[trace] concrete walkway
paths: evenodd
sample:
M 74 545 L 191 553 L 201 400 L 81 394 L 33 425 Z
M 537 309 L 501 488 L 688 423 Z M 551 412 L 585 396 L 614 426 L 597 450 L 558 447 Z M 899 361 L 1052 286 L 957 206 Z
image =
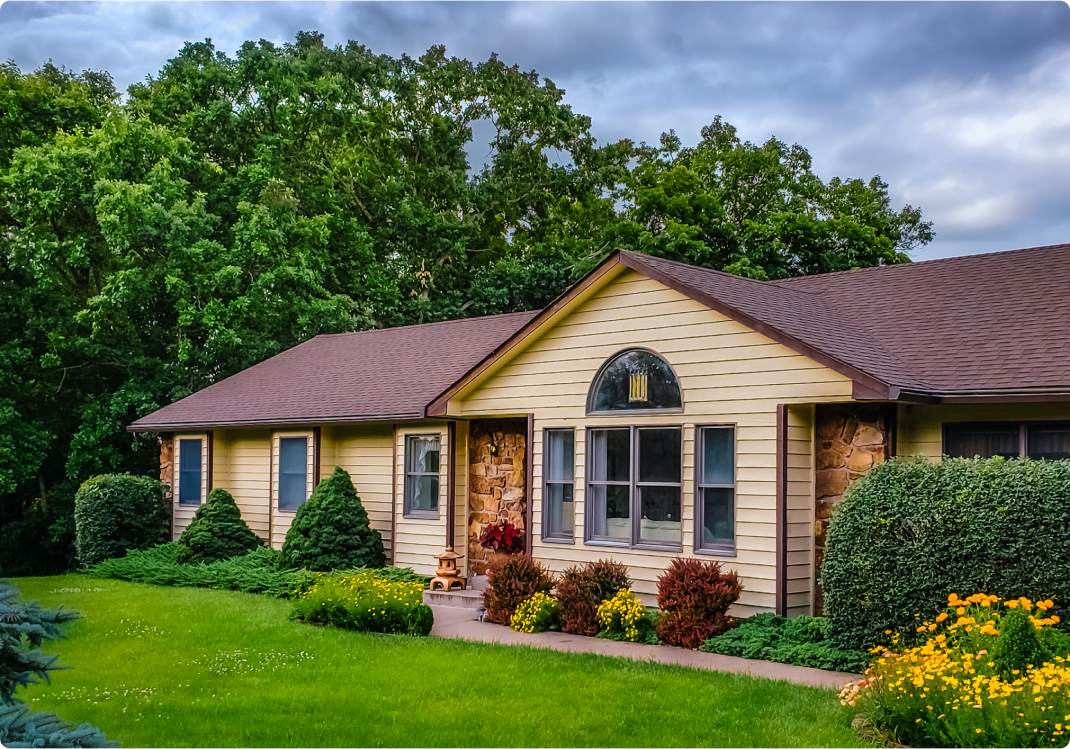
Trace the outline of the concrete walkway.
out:
M 741 674 L 839 690 L 847 684 L 862 678 L 857 675 L 734 657 L 666 646 L 654 646 L 571 635 L 559 632 L 547 632 L 532 634 L 519 633 L 505 626 L 479 621 L 474 610 L 432 605 L 435 623 L 430 634 L 445 638 L 544 648 L 565 652 L 580 652 L 686 666 L 713 671 Z

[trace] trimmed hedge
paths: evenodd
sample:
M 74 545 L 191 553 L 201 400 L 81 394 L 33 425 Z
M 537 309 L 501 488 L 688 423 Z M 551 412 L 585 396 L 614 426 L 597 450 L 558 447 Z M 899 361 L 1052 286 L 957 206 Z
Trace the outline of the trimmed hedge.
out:
M 167 541 L 169 510 L 166 495 L 167 487 L 156 479 L 128 474 L 109 474 L 92 477 L 81 485 L 75 497 L 76 548 L 79 563 L 84 566 L 91 566 L 107 559 L 123 556 L 129 550 L 147 549 Z
M 349 474 L 342 468 L 336 467 L 332 475 L 318 484 L 309 499 L 301 504 L 287 534 L 281 551 L 284 562 L 288 567 L 322 571 L 363 567 L 377 568 L 386 565 L 384 547 L 379 532 L 371 527 L 367 513 L 358 496 Z
M 244 521 L 232 495 L 224 489 L 216 488 L 210 492 L 205 503 L 198 508 L 192 521 L 182 534 L 178 542 L 179 547 L 178 562 L 210 562 L 223 560 L 243 555 L 263 545 L 261 540 Z
M 827 548 L 821 574 L 830 638 L 844 649 L 865 648 L 888 641 L 887 629 L 900 633 L 905 644 L 917 639 L 915 615 L 942 608 L 951 592 L 962 596 L 982 592 L 1006 598 L 1052 599 L 1066 626 L 1070 604 L 1070 461 L 1007 460 L 999 457 L 986 460 L 954 458 L 936 464 L 920 458 L 894 459 L 872 469 L 855 484 L 834 512 L 827 534 Z

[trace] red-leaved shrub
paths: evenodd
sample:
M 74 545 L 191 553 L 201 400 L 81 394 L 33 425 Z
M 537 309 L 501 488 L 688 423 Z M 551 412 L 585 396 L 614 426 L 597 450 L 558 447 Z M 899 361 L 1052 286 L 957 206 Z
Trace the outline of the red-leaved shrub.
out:
M 555 597 L 558 601 L 561 630 L 571 634 L 593 636 L 598 633 L 597 608 L 602 601 L 611 599 L 620 589 L 630 589 L 631 582 L 624 564 L 611 560 L 599 560 L 582 567 L 574 566 L 565 570 L 555 587 Z
M 501 551 L 510 555 L 523 549 L 525 541 L 522 532 L 509 522 L 501 521 L 501 522 L 487 525 L 483 530 L 479 538 L 480 546 L 485 549 Z
M 657 635 L 663 643 L 694 649 L 700 647 L 707 639 L 721 634 L 736 624 L 726 611 L 740 597 L 743 587 L 735 571 L 723 573 L 719 562 L 675 558 L 658 582 L 658 607 L 662 612 L 657 624 Z
M 521 602 L 539 592 L 548 593 L 554 588 L 554 580 L 548 571 L 538 562 L 525 555 L 516 555 L 507 557 L 498 557 L 492 560 L 487 571 L 489 588 L 484 592 L 483 603 L 486 613 L 486 618 L 490 621 L 508 626 L 512 616 Z

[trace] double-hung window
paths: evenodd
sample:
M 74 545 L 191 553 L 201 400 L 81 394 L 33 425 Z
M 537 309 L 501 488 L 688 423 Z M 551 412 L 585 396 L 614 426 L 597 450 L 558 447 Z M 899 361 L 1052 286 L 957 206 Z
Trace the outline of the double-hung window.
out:
M 1036 459 L 1070 459 L 1070 422 L 1049 422 L 1027 423 L 1004 422 L 981 424 L 946 424 L 944 430 L 944 453 L 950 457 L 975 457 L 988 458 L 999 456 L 1008 458 L 1025 457 Z
M 179 462 L 178 481 L 178 501 L 180 505 L 200 505 L 202 500 L 202 482 L 203 470 L 202 439 L 179 438 L 178 443 Z
M 681 546 L 681 516 L 682 468 L 681 427 L 622 427 L 590 429 L 588 450 L 589 459 L 587 540 L 595 542 L 676 549 Z
M 295 512 L 308 496 L 308 437 L 284 437 L 279 439 L 278 470 L 278 509 L 283 512 Z
M 696 551 L 723 554 L 735 554 L 735 429 L 731 426 L 701 426 L 696 428 L 695 532 L 694 547 Z
M 542 509 L 543 523 L 543 540 L 573 540 L 574 524 L 574 463 L 575 435 L 573 429 L 546 429 L 544 433 L 543 445 L 544 457 L 544 476 Z
M 439 518 L 439 508 L 440 439 L 438 435 L 410 435 L 406 439 L 404 502 L 403 513 L 405 517 Z

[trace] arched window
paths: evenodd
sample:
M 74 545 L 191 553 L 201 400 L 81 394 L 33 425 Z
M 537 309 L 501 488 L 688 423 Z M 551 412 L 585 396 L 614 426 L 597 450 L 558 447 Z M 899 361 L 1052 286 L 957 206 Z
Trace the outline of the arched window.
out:
M 680 410 L 682 406 L 681 392 L 677 378 L 667 363 L 654 353 L 643 349 L 630 349 L 617 354 L 605 363 L 595 378 L 589 394 L 587 408 L 590 413 L 598 412 L 664 410 Z

